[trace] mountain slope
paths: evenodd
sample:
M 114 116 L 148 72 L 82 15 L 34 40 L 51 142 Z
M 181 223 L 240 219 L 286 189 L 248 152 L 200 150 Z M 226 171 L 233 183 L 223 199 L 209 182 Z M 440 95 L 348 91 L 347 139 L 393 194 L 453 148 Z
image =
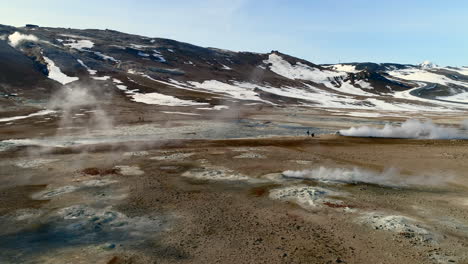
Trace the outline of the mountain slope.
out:
M 265 54 L 246 52 L 236 52 L 212 48 L 205 48 L 173 40 L 132 35 L 110 30 L 50 28 L 18 28 L 0 25 L 0 92 L 6 96 L 13 91 L 20 92 L 24 98 L 37 95 L 47 100 L 60 86 L 92 86 L 104 93 L 113 93 L 127 104 L 140 104 L 166 106 L 195 106 L 206 105 L 212 107 L 222 104 L 249 104 L 256 103 L 268 105 L 300 105 L 314 107 L 394 111 L 447 111 L 465 107 L 468 84 L 468 70 L 464 68 L 443 68 L 427 63 L 418 66 L 395 64 L 354 63 L 331 65 L 319 65 L 275 51 Z

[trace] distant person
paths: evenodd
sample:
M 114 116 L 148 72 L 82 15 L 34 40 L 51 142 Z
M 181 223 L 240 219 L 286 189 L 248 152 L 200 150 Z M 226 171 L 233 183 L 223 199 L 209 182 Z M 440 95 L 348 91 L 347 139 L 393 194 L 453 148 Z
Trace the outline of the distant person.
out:
M 314 137 L 315 135 L 315 133 L 311 133 L 311 137 Z
M 306 133 L 307 133 L 307 137 L 308 136 L 310 135 L 310 131 L 308 129 Z

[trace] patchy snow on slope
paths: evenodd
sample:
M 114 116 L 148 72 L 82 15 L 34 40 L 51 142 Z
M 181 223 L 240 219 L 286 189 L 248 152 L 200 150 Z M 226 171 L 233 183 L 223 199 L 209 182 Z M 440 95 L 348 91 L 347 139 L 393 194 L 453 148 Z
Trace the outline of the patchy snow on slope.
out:
M 383 115 L 377 112 L 342 112 L 340 113 L 332 113 L 332 115 L 343 115 L 357 117 L 379 117 L 383 116 Z
M 43 57 L 44 59 L 47 64 L 47 67 L 49 71 L 48 77 L 64 85 L 71 82 L 75 81 L 79 79 L 78 77 L 71 77 L 61 72 L 60 68 L 56 66 L 54 62 L 50 59 L 44 56 Z
M 198 90 L 188 85 L 178 81 L 171 79 L 169 79 L 169 82 L 164 81 L 155 79 L 148 75 L 141 72 L 138 72 L 132 69 L 130 69 L 127 71 L 129 74 L 140 75 L 152 81 L 164 84 L 175 88 L 193 91 L 198 91 Z M 139 83 L 131 79 L 131 81 L 137 83 L 137 84 Z
M 349 81 L 343 82 L 342 82 L 340 87 L 336 87 L 330 84 L 325 86 L 327 86 L 327 87 L 337 91 L 353 95 L 368 96 L 374 96 L 374 94 L 367 92 L 364 91 L 359 88 L 356 87 L 351 84 L 351 81 L 347 80 Z M 371 87 L 370 84 L 367 83 L 363 85 L 367 86 L 365 87 Z M 362 82 L 360 83 L 364 83 L 366 82 Z
M 352 73 L 356 73 L 360 71 L 358 70 L 356 70 L 356 66 L 355 65 L 341 64 L 334 64 L 336 65 L 326 66 L 326 67 L 336 71 Z
M 152 56 L 159 60 L 161 62 L 166 62 L 166 60 L 160 52 L 156 50 L 153 50 L 153 52 Z
M 410 112 L 421 111 L 438 112 L 457 111 L 440 105 L 427 106 L 423 105 L 395 102 L 387 102 L 379 97 L 374 96 L 363 99 L 357 99 L 353 96 L 335 94 L 312 86 L 308 84 L 303 84 L 307 87 L 300 88 L 290 87 L 280 87 L 282 88 L 266 86 L 257 88 L 266 92 L 282 96 L 310 101 L 317 104 L 311 106 L 321 106 L 329 108 L 348 109 L 374 110 L 391 111 L 401 111 Z M 432 100 L 431 99 L 430 103 L 438 103 Z
M 368 108 L 368 106 L 362 105 L 363 100 L 357 100 L 350 96 L 339 95 L 323 90 L 317 88 L 307 84 L 303 84 L 307 87 L 302 88 L 288 87 L 281 87 L 281 88 L 266 86 L 268 87 L 258 87 L 263 91 L 278 95 L 292 98 L 301 99 L 309 101 L 314 102 L 319 106 L 334 108 L 342 108 L 359 109 Z
M 9 44 L 14 47 L 15 47 L 21 43 L 21 42 L 26 41 L 36 42 L 40 40 L 36 37 L 36 36 L 28 34 L 23 34 L 19 32 L 14 32 L 14 33 L 8 36 Z
M 114 78 L 113 77 L 112 81 L 117 84 L 122 84 L 123 82 L 121 80 Z
M 254 91 L 257 86 L 253 84 L 249 83 L 242 83 L 236 82 L 232 84 L 225 83 L 215 80 L 208 80 L 201 83 L 193 81 L 188 82 L 197 88 L 208 91 L 217 93 L 224 94 L 233 98 L 241 100 L 249 100 L 266 102 L 271 104 L 271 102 L 266 101 L 260 98 L 258 93 Z
M 398 98 L 410 100 L 423 102 L 426 103 L 435 104 L 439 106 L 439 109 L 443 109 L 445 111 L 449 111 L 454 112 L 459 111 L 454 108 L 465 108 L 465 110 L 468 106 L 456 103 L 447 102 L 439 101 L 435 101 L 435 100 L 418 97 L 411 94 L 414 91 L 425 86 L 426 86 L 426 84 L 422 82 L 417 82 L 417 87 L 408 90 L 396 92 L 393 95 L 394 98 Z M 431 107 L 430 109 L 426 109 L 429 110 L 433 110 Z
M 184 100 L 177 98 L 173 96 L 161 94 L 159 93 L 154 92 L 152 93 L 135 93 L 130 95 L 133 101 L 142 103 L 147 104 L 151 104 L 167 106 L 183 106 L 202 105 L 206 105 L 206 103 L 201 103 L 189 100 Z
M 146 57 L 149 57 L 150 55 L 141 51 L 138 51 L 137 55 L 138 53 L 138 56 Z
M 153 45 L 149 46 L 151 45 L 144 45 L 134 44 L 130 44 L 131 47 L 135 49 L 143 49 L 150 48 L 154 48 L 154 46 Z
M 287 61 L 280 56 L 276 54 L 270 54 L 268 60 L 265 60 L 264 63 L 270 64 L 270 70 L 281 76 L 291 79 L 309 80 L 318 83 L 330 82 L 333 78 L 338 77 L 342 77 L 346 76 L 346 73 L 339 73 L 331 71 L 314 68 L 299 62 L 294 65 L 292 65 Z
M 218 105 L 211 107 L 198 108 L 196 109 L 203 110 L 218 110 L 229 109 L 229 106 L 223 105 Z
M 76 38 L 80 39 L 84 37 L 78 35 L 72 34 L 60 34 L 60 36 L 62 36 L 70 38 Z
M 389 75 L 402 79 L 412 81 L 416 81 L 446 85 L 452 84 L 464 87 L 468 87 L 468 83 L 459 81 L 453 80 L 443 75 L 428 71 L 429 70 L 423 70 L 415 68 L 409 68 L 411 69 L 406 69 L 391 71 L 388 72 Z
M 232 70 L 232 68 L 230 68 L 230 67 L 223 64 L 222 63 L 222 67 L 221 68 L 225 70 Z
M 442 68 L 449 71 L 453 71 L 458 73 L 464 75 L 468 76 L 468 67 L 458 67 L 460 68 L 452 67 L 444 67 L 446 68 Z
M 270 54 L 269 59 L 264 61 L 264 63 L 270 64 L 270 70 L 284 77 L 291 79 L 308 80 L 316 83 L 320 83 L 333 90 L 354 95 L 373 96 L 373 94 L 364 91 L 359 88 L 352 85 L 350 81 L 344 82 L 341 79 L 347 76 L 347 72 L 337 72 L 326 70 L 321 70 L 317 68 L 313 68 L 309 66 L 299 62 L 294 65 L 292 65 L 277 54 Z M 364 83 L 362 81 L 362 88 L 366 88 L 371 87 L 370 84 Z M 336 87 L 331 81 L 341 82 L 340 87 Z
M 372 88 L 371 84 L 364 80 L 357 80 L 359 81 L 355 81 L 355 84 L 359 85 L 361 88 L 368 89 L 373 89 L 373 86 Z
M 100 52 L 96 52 L 95 50 L 94 54 L 98 56 L 104 60 L 109 60 L 113 62 L 117 63 L 120 61 L 110 56 L 104 54 Z
M 416 112 L 420 111 L 429 112 L 441 112 L 456 111 L 447 108 L 443 106 L 434 105 L 430 106 L 417 104 L 402 103 L 396 102 L 388 102 L 384 100 L 376 98 L 368 98 L 365 100 L 375 105 L 374 109 L 379 110 L 393 111 L 400 112 L 398 111 Z M 431 103 L 437 103 L 432 100 Z
M 28 115 L 22 116 L 16 116 L 4 118 L 0 118 L 0 122 L 8 122 L 17 120 L 24 119 L 31 117 L 38 116 L 46 115 L 54 113 L 56 113 L 56 111 L 50 110 L 42 110 Z
M 127 86 L 122 84 L 119 84 L 115 86 L 120 90 L 124 91 L 128 91 L 128 87 Z
M 104 81 L 110 79 L 110 76 L 93 76 L 92 78 L 95 80 Z
M 436 97 L 437 99 L 449 101 L 455 102 L 468 103 L 468 92 L 465 92 L 461 93 L 449 96 L 440 96 Z
M 68 41 L 67 43 L 63 43 L 63 45 L 80 51 L 88 51 L 85 49 L 91 49 L 94 45 L 94 44 L 91 40 L 85 39 L 76 40 L 74 39 L 69 39 L 66 41 Z
M 173 87 L 180 89 L 188 90 L 193 91 L 197 91 L 196 89 L 192 88 L 185 84 L 172 79 L 168 80 L 171 82 L 168 82 L 160 80 L 155 79 L 145 74 L 142 74 L 142 76 L 156 82 L 160 83 Z
M 98 72 L 95 70 L 90 69 L 85 63 L 84 65 L 84 62 L 82 60 L 78 59 L 77 58 L 78 63 L 85 68 L 86 68 L 90 75 L 94 75 Z

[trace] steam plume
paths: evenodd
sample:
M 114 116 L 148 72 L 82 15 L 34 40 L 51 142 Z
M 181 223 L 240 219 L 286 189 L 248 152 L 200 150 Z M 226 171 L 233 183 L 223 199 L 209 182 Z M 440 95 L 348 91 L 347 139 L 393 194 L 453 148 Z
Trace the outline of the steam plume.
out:
M 24 41 L 31 41 L 36 42 L 39 40 L 36 36 L 23 34 L 19 32 L 16 32 L 8 36 L 8 40 L 9 40 L 11 46 L 15 47 Z
M 352 127 L 348 129 L 340 130 L 340 134 L 345 136 L 364 137 L 398 138 L 430 139 L 455 139 L 466 138 L 466 136 L 462 135 L 459 129 L 451 127 L 447 127 L 435 124 L 430 120 L 422 121 L 414 119 L 410 119 L 397 126 L 391 124 L 387 124 L 382 128 L 377 128 L 366 126 L 356 127 Z
M 453 175 L 446 175 L 442 176 L 439 174 L 417 175 L 402 175 L 397 169 L 393 168 L 386 169 L 381 172 L 374 171 L 358 168 L 356 167 L 352 169 L 344 168 L 329 168 L 321 166 L 310 170 L 294 171 L 288 170 L 283 172 L 282 176 L 290 178 L 309 179 L 321 181 L 339 182 L 346 183 L 368 183 L 389 186 L 404 186 L 417 185 L 434 186 L 451 182 L 453 178 Z

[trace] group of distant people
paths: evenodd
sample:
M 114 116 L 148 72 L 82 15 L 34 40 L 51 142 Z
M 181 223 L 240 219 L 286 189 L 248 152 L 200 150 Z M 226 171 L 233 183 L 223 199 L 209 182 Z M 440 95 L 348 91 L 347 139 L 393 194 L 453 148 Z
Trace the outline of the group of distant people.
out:
M 310 130 L 306 130 L 308 131 L 306 132 L 308 136 L 314 137 L 315 135 L 315 133 L 311 133 Z

